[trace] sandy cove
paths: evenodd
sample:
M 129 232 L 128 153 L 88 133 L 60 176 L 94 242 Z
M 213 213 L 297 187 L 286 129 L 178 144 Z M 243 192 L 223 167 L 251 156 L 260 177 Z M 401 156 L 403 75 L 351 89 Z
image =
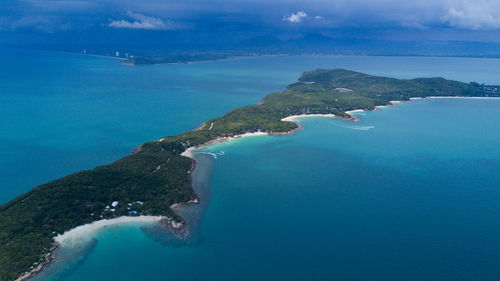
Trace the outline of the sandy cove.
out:
M 67 231 L 62 234 L 60 234 L 54 238 L 55 242 L 62 246 L 74 246 L 86 241 L 84 238 L 87 238 L 98 232 L 100 230 L 107 227 L 120 224 L 151 224 L 160 222 L 165 217 L 159 216 L 123 216 L 115 218 L 99 220 L 94 222 L 76 227 Z
M 20 275 L 15 281 L 23 281 L 28 280 L 42 271 L 47 266 L 51 264 L 54 259 L 54 254 L 58 247 L 67 247 L 82 246 L 89 241 L 88 238 L 90 238 L 102 229 L 115 225 L 124 224 L 150 224 L 159 223 L 164 220 L 169 218 L 158 216 L 137 216 L 135 217 L 123 216 L 117 218 L 100 220 L 87 224 L 76 227 L 54 237 L 54 243 L 50 250 L 47 253 L 45 257 L 45 262 L 42 262 L 29 271 Z
M 333 114 L 304 114 L 302 115 L 294 115 L 283 118 L 281 121 L 287 121 L 297 123 L 298 120 L 302 118 L 313 117 L 324 117 L 333 118 L 337 117 Z
M 213 140 L 207 142 L 198 146 L 190 147 L 184 151 L 181 155 L 189 158 L 194 159 L 193 153 L 197 149 L 208 146 L 215 143 L 223 142 L 236 139 L 247 137 L 257 136 L 278 135 L 287 135 L 291 134 L 296 130 L 301 128 L 300 124 L 298 120 L 302 118 L 311 117 L 324 117 L 333 118 L 336 116 L 333 114 L 311 114 L 305 115 L 294 115 L 286 117 L 281 119 L 281 121 L 287 121 L 296 123 L 300 127 L 288 132 L 277 133 L 257 132 L 248 132 L 243 134 L 237 135 L 230 137 L 219 137 Z
M 183 152 L 180 154 L 183 156 L 190 158 L 194 160 L 194 158 L 193 154 L 195 150 L 204 147 L 208 146 L 215 143 L 227 141 L 240 138 L 254 136 L 260 136 L 269 135 L 269 133 L 262 132 L 258 132 L 250 133 L 251 132 L 243 134 L 237 135 L 230 137 L 219 137 L 213 140 L 207 142 L 203 144 L 197 146 L 193 146 L 188 148 Z
M 350 121 L 357 122 L 360 120 L 354 116 L 356 115 L 354 114 L 361 112 L 365 112 L 368 110 L 358 109 L 354 110 L 346 111 L 344 112 L 350 116 L 343 119 Z M 390 104 L 381 106 L 375 106 L 375 108 L 371 111 L 377 111 L 383 108 L 393 107 L 394 106 L 398 103 L 400 103 L 403 101 L 390 101 Z
M 99 220 L 83 225 L 78 226 L 54 237 L 54 244 L 46 254 L 45 261 L 39 264 L 34 268 L 27 272 L 20 275 L 15 281 L 23 281 L 28 280 L 42 271 L 47 266 L 51 264 L 54 259 L 54 254 L 58 247 L 75 247 L 84 246 L 95 234 L 104 229 L 116 225 L 124 225 L 128 224 L 143 225 L 147 225 L 160 224 L 164 225 L 180 236 L 186 234 L 181 231 L 185 223 L 174 221 L 172 218 L 163 216 L 123 216 L 115 218 Z M 170 207 L 173 209 L 180 205 L 197 203 L 197 199 L 186 202 L 174 204 Z

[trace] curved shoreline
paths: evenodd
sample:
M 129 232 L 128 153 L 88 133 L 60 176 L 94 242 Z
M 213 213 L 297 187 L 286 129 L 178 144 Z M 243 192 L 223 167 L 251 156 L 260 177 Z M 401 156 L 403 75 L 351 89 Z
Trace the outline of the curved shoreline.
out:
M 32 269 L 20 275 L 15 281 L 26 281 L 41 273 L 46 267 L 51 265 L 54 261 L 56 251 L 61 247 L 71 246 L 77 243 L 87 243 L 85 239 L 91 237 L 103 229 L 114 225 L 135 224 L 151 224 L 160 223 L 169 229 L 180 238 L 187 236 L 189 233 L 184 230 L 185 226 L 185 222 L 175 222 L 172 218 L 161 216 L 123 216 L 111 219 L 105 219 L 78 226 L 54 237 L 53 242 L 53 247 L 47 252 L 45 260 Z M 217 142 L 221 142 L 244 137 L 255 136 L 269 135 L 268 133 L 260 132 L 248 133 L 231 137 L 218 138 L 199 146 L 186 149 L 181 155 L 189 158 L 193 161 L 189 174 L 190 181 L 192 181 L 192 175 L 197 167 L 196 161 L 193 154 L 195 150 Z M 169 207 L 177 214 L 177 209 L 181 207 L 200 203 L 198 195 L 195 199 L 184 202 L 174 203 Z M 134 149 L 133 154 L 142 148 L 139 146 Z M 162 139 L 156 140 L 161 141 Z
M 138 216 L 134 217 L 128 216 L 122 216 L 117 218 L 101 220 L 78 226 L 54 237 L 54 242 L 52 247 L 47 253 L 45 257 L 45 261 L 38 264 L 38 266 L 20 275 L 15 281 L 24 281 L 29 279 L 42 272 L 45 268 L 53 263 L 56 251 L 61 247 L 71 247 L 79 244 L 81 245 L 87 243 L 86 239 L 91 237 L 103 229 L 114 225 L 133 224 L 150 224 L 159 223 L 167 217 L 155 216 Z
M 26 281 L 41 273 L 46 267 L 51 265 L 54 261 L 56 251 L 61 247 L 73 246 L 76 244 L 86 244 L 86 238 L 91 237 L 100 231 L 107 227 L 118 225 L 133 224 L 161 224 L 168 228 L 180 238 L 184 237 L 189 234 L 184 230 L 185 222 L 176 222 L 171 218 L 163 216 L 123 216 L 111 219 L 105 219 L 78 226 L 54 237 L 53 247 L 47 252 L 45 260 L 32 269 L 20 275 L 15 281 Z M 181 155 L 192 159 L 193 163 L 189 172 L 190 181 L 192 175 L 197 167 L 193 152 L 197 149 L 216 143 L 244 137 L 255 136 L 269 135 L 268 133 L 260 132 L 248 133 L 231 137 L 218 138 L 197 147 L 191 147 L 185 150 Z M 170 207 L 175 213 L 179 207 L 200 203 L 198 195 L 195 199 L 184 202 L 174 203 Z M 140 149 L 141 145 L 135 149 Z
M 190 158 L 193 162 L 191 170 L 189 172 L 189 176 L 191 184 L 193 183 L 193 175 L 195 174 L 196 170 L 202 168 L 200 164 L 198 164 L 196 159 L 195 154 L 197 150 L 214 144 L 242 138 L 252 137 L 257 136 L 267 136 L 288 135 L 293 134 L 295 131 L 303 129 L 302 125 L 298 119 L 309 117 L 319 117 L 336 118 L 335 114 L 304 114 L 302 115 L 293 115 L 280 119 L 283 121 L 294 122 L 298 126 L 297 128 L 287 132 L 278 133 L 258 132 L 248 133 L 237 135 L 230 137 L 220 137 L 197 146 L 193 146 L 188 148 L 183 152 L 181 154 L 182 156 Z M 179 209 L 185 206 L 189 206 L 193 204 L 200 204 L 202 199 L 198 193 L 196 199 L 185 202 L 178 203 L 171 205 L 172 210 L 178 214 Z M 185 223 L 182 227 L 183 228 L 187 226 Z M 197 189 L 193 186 L 192 186 L 195 190 Z
M 374 112 L 379 110 L 383 108 L 386 108 L 393 107 L 400 103 L 408 102 L 412 102 L 417 100 L 430 99 L 500 99 L 500 97 L 477 97 L 457 96 L 431 96 L 427 97 L 413 97 L 408 99 L 410 100 L 400 101 L 390 101 L 390 104 L 386 105 L 377 106 L 372 110 L 357 109 L 344 112 L 350 116 L 350 118 L 344 118 L 345 120 L 349 120 L 354 122 L 358 122 L 360 120 L 359 119 L 355 117 L 355 114 L 359 112 L 367 112 L 371 111 Z
M 228 141 L 247 137 L 260 136 L 288 135 L 292 134 L 297 130 L 302 128 L 300 123 L 298 120 L 302 118 L 311 117 L 321 117 L 336 118 L 336 115 L 332 114 L 303 114 L 301 115 L 292 115 L 281 119 L 281 121 L 286 121 L 295 123 L 299 127 L 295 129 L 287 132 L 279 133 L 257 132 L 250 132 L 230 137 L 220 137 L 210 141 L 197 146 L 193 146 L 186 149 L 181 155 L 193 159 L 195 162 L 194 158 L 193 153 L 198 149 L 209 146 L 216 143 Z M 185 204 L 183 203 L 177 203 L 175 206 Z M 194 165 L 194 169 L 196 169 L 196 165 Z
M 106 219 L 97 221 L 87 224 L 76 227 L 54 237 L 54 241 L 62 247 L 67 246 L 72 246 L 82 241 L 82 239 L 86 238 L 98 232 L 104 228 L 115 225 L 126 224 L 132 223 L 133 224 L 148 224 L 157 223 L 166 217 L 158 216 L 122 216 L 116 218 L 110 219 Z
M 223 142 L 235 139 L 254 136 L 262 136 L 271 135 L 270 133 L 262 132 L 255 132 L 253 133 L 248 133 L 237 135 L 230 137 L 220 137 L 210 141 L 197 146 L 193 146 L 188 148 L 183 152 L 179 155 L 186 157 L 187 157 L 195 161 L 194 158 L 193 154 L 196 150 L 216 143 Z M 197 168 L 195 164 L 194 167 L 193 171 Z M 181 204 L 183 203 L 179 203 L 177 204 Z
M 45 257 L 45 261 L 40 263 L 37 267 L 35 267 L 29 271 L 25 271 L 27 272 L 21 274 L 15 281 L 26 281 L 40 273 L 48 266 L 51 265 L 55 258 L 55 252 L 57 251 L 58 247 L 57 243 L 55 242 L 54 241 L 53 245 L 46 254 Z
M 333 114 L 304 114 L 300 115 L 292 115 L 281 119 L 281 121 L 287 121 L 297 123 L 295 124 L 300 125 L 298 122 L 298 120 L 302 118 L 313 117 L 324 117 L 333 118 L 337 117 Z

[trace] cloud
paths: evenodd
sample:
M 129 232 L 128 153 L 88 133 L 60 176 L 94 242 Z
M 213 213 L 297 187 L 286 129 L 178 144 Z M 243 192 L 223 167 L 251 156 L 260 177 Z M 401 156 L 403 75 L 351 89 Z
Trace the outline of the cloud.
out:
M 464 1 L 460 8 L 450 7 L 446 14 L 441 17 L 442 22 L 452 27 L 475 30 L 484 29 L 495 29 L 500 28 L 500 18 L 498 14 L 500 6 L 489 5 L 488 3 L 474 2 Z
M 391 30 L 417 31 L 422 33 L 439 32 L 446 30 L 470 34 L 478 29 L 487 32 L 500 32 L 500 0 L 412 0 L 408 1 L 394 0 L 259 0 L 186 0 L 182 1 L 166 0 L 0 0 L 0 29 L 23 32 L 30 29 L 45 32 L 56 32 L 62 30 L 95 30 L 111 28 L 125 30 L 191 30 L 200 34 L 231 32 L 236 36 L 247 37 L 251 34 L 272 33 L 279 35 L 294 31 L 291 27 L 300 27 L 300 32 L 310 32 L 321 33 L 337 31 L 341 34 L 356 31 L 362 36 L 365 31 L 370 34 L 387 34 Z
M 300 11 L 296 13 L 292 13 L 291 15 L 287 16 L 284 17 L 283 20 L 286 21 L 293 23 L 300 23 L 303 19 L 307 17 L 307 16 L 306 12 L 302 11 Z
M 129 11 L 126 15 L 134 21 L 120 20 L 115 20 L 111 21 L 108 25 L 109 27 L 120 28 L 138 29 L 159 30 L 170 30 L 179 29 L 180 25 L 170 21 L 165 22 L 161 19 L 154 17 L 150 16 L 146 16 L 142 14 L 138 13 L 134 13 Z

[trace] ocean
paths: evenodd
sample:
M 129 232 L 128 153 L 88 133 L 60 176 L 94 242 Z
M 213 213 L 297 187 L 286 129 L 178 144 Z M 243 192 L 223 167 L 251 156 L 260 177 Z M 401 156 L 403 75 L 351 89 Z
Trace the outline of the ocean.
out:
M 196 179 L 206 199 L 194 217 L 191 237 L 180 242 L 156 228 L 143 225 L 126 225 L 109 227 L 92 237 L 84 250 L 77 252 L 66 249 L 59 262 L 39 276 L 37 280 L 402 280 L 499 280 L 500 244 L 496 243 L 499 235 L 500 169 L 500 99 L 424 99 L 373 112 L 358 112 L 359 122 L 317 117 L 300 119 L 304 128 L 291 135 L 250 137 L 217 144 L 201 149 L 196 156 L 201 164 Z M 442 76 L 451 79 L 499 84 L 500 60 L 468 58 L 372 57 L 265 57 L 181 65 L 123 66 L 113 59 L 52 52 L 24 50 L 4 50 L 5 63 L 0 66 L 0 162 L 1 170 L 0 202 L 5 202 L 41 183 L 81 169 L 87 169 L 118 159 L 143 142 L 197 127 L 204 121 L 236 107 L 257 103 L 266 94 L 283 89 L 298 78 L 301 72 L 317 68 L 345 68 L 373 74 L 402 78 Z

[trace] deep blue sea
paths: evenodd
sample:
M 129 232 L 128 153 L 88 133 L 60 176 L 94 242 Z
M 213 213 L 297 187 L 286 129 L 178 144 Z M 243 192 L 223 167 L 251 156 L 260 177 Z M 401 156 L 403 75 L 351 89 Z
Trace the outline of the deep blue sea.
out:
M 302 118 L 303 129 L 292 135 L 253 137 L 218 144 L 202 149 L 197 156 L 203 164 L 198 180 L 206 190 L 205 211 L 191 238 L 176 242 L 157 229 L 143 226 L 115 226 L 98 233 L 85 251 L 38 276 L 41 280 L 500 280 L 500 274 L 500 146 L 500 100 L 454 99 L 426 99 L 397 105 L 374 112 L 358 113 L 359 123 L 323 118 Z M 236 107 L 256 103 L 268 93 L 282 90 L 304 71 L 316 68 L 345 68 L 373 74 L 404 78 L 440 76 L 457 80 L 500 84 L 500 59 L 392 57 L 266 57 L 180 65 L 122 66 L 115 59 L 60 53 L 23 50 L 2 50 L 0 72 L 0 202 L 5 202 L 41 183 L 79 170 L 91 168 L 118 159 L 143 142 L 197 127 L 203 122 Z

